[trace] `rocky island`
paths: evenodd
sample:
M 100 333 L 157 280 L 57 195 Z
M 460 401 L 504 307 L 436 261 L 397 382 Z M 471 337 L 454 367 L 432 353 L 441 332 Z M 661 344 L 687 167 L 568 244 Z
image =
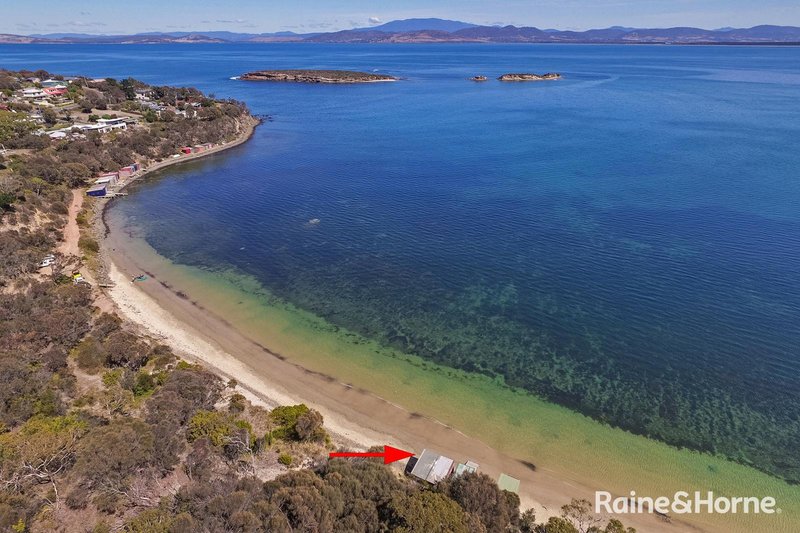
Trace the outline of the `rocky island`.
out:
M 480 82 L 487 81 L 487 77 L 486 76 L 478 75 L 471 78 L 469 79 L 472 81 Z
M 509 74 L 505 74 L 499 77 L 498 80 L 503 81 L 540 81 L 561 79 L 562 75 L 558 73 L 535 74 L 531 73 L 511 73 Z
M 270 81 L 304 83 L 327 83 L 331 84 L 358 83 L 366 83 L 396 81 L 398 79 L 391 76 L 353 71 L 335 70 L 265 70 L 251 72 L 243 74 L 239 79 L 249 81 Z

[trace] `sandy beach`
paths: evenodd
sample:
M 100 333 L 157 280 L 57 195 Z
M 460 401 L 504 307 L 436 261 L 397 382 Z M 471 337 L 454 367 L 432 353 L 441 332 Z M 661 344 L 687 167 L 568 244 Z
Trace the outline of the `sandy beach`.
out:
M 501 452 L 481 440 L 424 414 L 404 408 L 402 399 L 389 401 L 370 391 L 313 369 L 286 347 L 278 349 L 263 336 L 256 340 L 237 327 L 213 306 L 200 303 L 191 292 L 172 285 L 169 276 L 162 277 L 161 265 L 149 255 L 125 245 L 127 236 L 102 230 L 98 220 L 98 233 L 106 233 L 101 240 L 105 279 L 111 286 L 103 289 L 98 299 L 150 335 L 169 345 L 182 357 L 197 362 L 226 379 L 236 379 L 243 394 L 253 402 L 269 407 L 289 404 L 304 403 L 320 411 L 325 418 L 325 425 L 338 446 L 361 450 L 374 446 L 390 445 L 418 453 L 427 448 L 461 461 L 470 460 L 480 463 L 481 471 L 495 479 L 505 472 L 521 481 L 520 496 L 522 509 L 533 508 L 539 521 L 560 513 L 560 507 L 576 497 L 593 501 L 595 490 L 604 490 L 603 481 L 569 465 L 556 469 L 530 463 L 531 458 Z M 725 523 L 703 521 L 702 529 L 693 518 L 690 524 L 677 517 L 666 523 L 651 514 L 619 516 L 625 524 L 646 532 L 707 531 L 730 531 Z M 252 135 L 256 122 L 244 129 L 237 139 L 204 153 L 167 160 L 148 168 L 128 182 L 142 178 L 154 170 L 221 151 L 244 142 Z M 132 284 L 131 279 L 143 273 L 149 274 L 146 282 Z
M 387 444 L 419 453 L 427 447 L 460 461 L 470 459 L 479 463 L 481 471 L 496 479 L 502 471 L 521 480 L 521 508 L 534 508 L 539 519 L 559 514 L 560 507 L 575 497 L 593 500 L 596 488 L 584 484 L 578 472 L 569 477 L 543 468 L 532 469 L 525 462 L 497 451 L 479 440 L 435 420 L 409 411 L 374 394 L 305 368 L 292 360 L 290 354 L 276 353 L 243 335 L 224 319 L 155 279 L 144 283 L 131 283 L 131 278 L 149 267 L 117 248 L 110 256 L 113 260 L 108 272 L 115 287 L 105 290 L 122 316 L 172 348 L 186 359 L 198 362 L 226 379 L 235 378 L 250 399 L 266 406 L 304 403 L 320 411 L 325 418 L 325 424 L 338 445 L 359 449 Z M 648 532 L 702 531 L 697 528 L 674 520 L 668 524 L 649 515 L 623 517 L 626 524 Z
M 140 256 L 127 250 L 110 233 L 102 241 L 106 278 L 112 287 L 103 289 L 103 295 L 108 298 L 121 316 L 171 347 L 182 357 L 199 363 L 226 379 L 234 378 L 251 401 L 267 406 L 304 403 L 320 411 L 325 418 L 325 424 L 337 445 L 357 449 L 386 444 L 420 453 L 426 447 L 460 461 L 472 460 L 482 465 L 480 470 L 496 480 L 502 472 L 521 480 L 520 500 L 522 509 L 534 508 L 539 521 L 560 513 L 560 507 L 574 498 L 585 498 L 593 502 L 595 490 L 603 488 L 587 485 L 578 472 L 568 474 L 534 467 L 526 461 L 501 453 L 479 440 L 443 423 L 388 401 L 373 393 L 304 367 L 288 353 L 278 353 L 246 336 L 213 310 L 192 301 L 191 296 L 176 290 L 156 277 L 144 283 L 132 283 L 131 279 L 145 271 L 152 275 L 153 266 Z M 700 531 L 694 527 L 676 520 L 666 523 L 651 515 L 623 516 L 624 522 L 642 531 Z M 154 165 L 134 179 L 140 179 L 154 170 L 193 158 L 188 156 Z M 215 152 L 246 142 L 254 128 L 255 123 L 235 141 L 218 147 Z M 210 151 L 195 157 L 201 157 L 214 152 Z

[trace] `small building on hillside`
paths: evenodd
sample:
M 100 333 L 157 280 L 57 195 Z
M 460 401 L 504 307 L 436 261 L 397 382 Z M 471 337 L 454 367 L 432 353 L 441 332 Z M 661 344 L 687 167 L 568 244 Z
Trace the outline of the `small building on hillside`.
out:
M 55 87 L 47 87 L 42 90 L 46 95 L 52 97 L 62 96 L 68 93 L 67 87 L 63 86 L 57 86 Z
M 97 184 L 90 188 L 86 192 L 87 196 L 94 197 L 105 197 L 107 193 L 107 184 Z
M 113 186 L 117 184 L 119 177 L 119 173 L 114 172 L 112 173 L 106 173 L 99 176 L 95 181 L 96 184 L 106 184 L 110 186 Z
M 425 449 L 416 461 L 410 473 L 413 476 L 430 483 L 435 484 L 450 476 L 453 471 L 454 461 L 449 458 L 432 451 Z
M 27 88 L 22 90 L 22 97 L 25 98 L 35 99 L 38 98 L 44 98 L 48 95 L 40 88 Z
M 96 128 L 102 133 L 106 133 L 115 130 L 127 130 L 127 124 L 123 118 L 113 118 L 111 119 L 101 119 L 97 120 Z
M 153 95 L 153 91 L 149 88 L 137 88 L 133 91 L 135 91 L 135 97 L 137 100 L 146 101 L 150 99 Z
M 188 154 L 187 155 L 192 153 L 192 148 L 190 147 L 183 147 L 179 150 L 184 154 Z
M 82 132 L 90 132 L 95 131 L 99 133 L 107 133 L 114 130 L 127 130 L 127 125 L 124 121 L 107 123 L 101 119 L 95 124 L 75 124 L 73 127 L 79 128 Z M 112 119 L 115 120 L 123 120 L 121 119 Z
M 131 177 L 134 173 L 138 171 L 140 167 L 138 163 L 134 163 L 120 169 L 118 174 L 120 178 L 127 178 Z

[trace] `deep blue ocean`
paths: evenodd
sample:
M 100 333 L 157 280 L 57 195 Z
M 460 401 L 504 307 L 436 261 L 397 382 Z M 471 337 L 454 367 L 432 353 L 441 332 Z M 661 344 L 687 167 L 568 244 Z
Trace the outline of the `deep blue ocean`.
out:
M 208 92 L 245 101 L 254 113 L 271 116 L 247 145 L 168 172 L 135 188 L 111 212 L 135 221 L 158 252 L 178 263 L 251 274 L 279 297 L 383 343 L 458 368 L 488 374 L 611 423 L 679 445 L 714 451 L 795 481 L 800 479 L 800 190 L 800 47 L 763 47 L 532 45 L 272 45 L 0 46 L 0 67 L 46 69 L 57 73 L 136 78 L 154 84 L 191 85 Z M 271 68 L 341 68 L 393 74 L 401 82 L 347 86 L 253 83 L 228 79 L 246 71 Z M 493 79 L 505 72 L 562 72 L 562 81 L 504 84 Z M 477 73 L 491 78 L 483 84 L 466 80 Z

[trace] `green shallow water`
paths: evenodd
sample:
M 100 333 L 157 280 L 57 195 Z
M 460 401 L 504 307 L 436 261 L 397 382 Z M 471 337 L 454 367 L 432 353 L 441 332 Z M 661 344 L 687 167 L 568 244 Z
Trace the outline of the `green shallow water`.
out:
M 718 530 L 794 532 L 800 530 L 800 486 L 790 485 L 758 471 L 709 454 L 683 450 L 612 427 L 489 378 L 437 365 L 414 355 L 387 348 L 350 331 L 331 324 L 272 295 L 255 278 L 232 270 L 212 271 L 173 263 L 155 253 L 144 240 L 127 238 L 123 246 L 172 290 L 182 292 L 187 298 L 218 315 L 253 340 L 311 370 L 332 376 L 342 382 L 370 391 L 413 412 L 424 414 L 477 438 L 499 451 L 549 470 L 566 479 L 573 479 L 621 495 L 635 489 L 639 495 L 670 495 L 679 490 L 714 491 L 716 495 L 775 497 L 782 513 L 774 515 L 698 516 L 687 519 L 695 525 L 708 525 Z

